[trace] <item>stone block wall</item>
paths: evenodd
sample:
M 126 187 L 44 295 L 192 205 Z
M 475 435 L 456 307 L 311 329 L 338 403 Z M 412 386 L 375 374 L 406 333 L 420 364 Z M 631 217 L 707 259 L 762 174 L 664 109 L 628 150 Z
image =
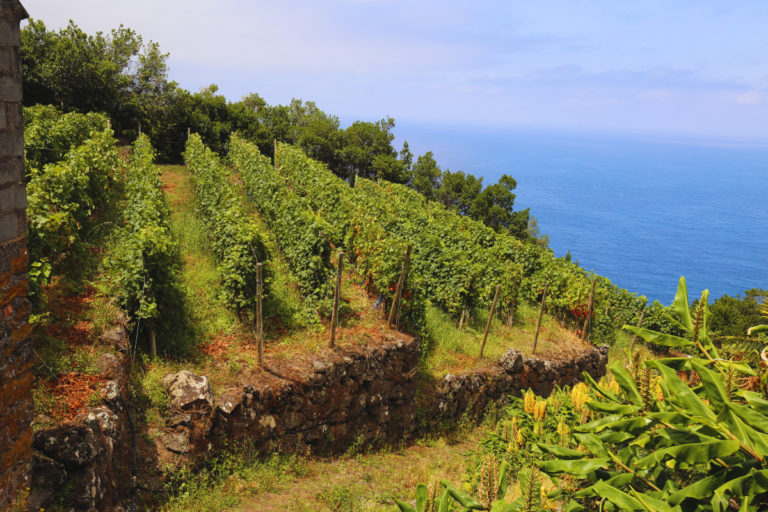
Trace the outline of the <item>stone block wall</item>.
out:
M 0 4 L 0 509 L 4 509 L 14 500 L 20 489 L 29 486 L 32 454 L 31 446 L 32 434 L 30 427 L 33 415 L 32 388 L 33 381 L 29 318 L 30 305 L 27 300 L 29 255 L 26 245 L 26 191 L 24 177 L 24 149 L 20 47 L 20 21 L 29 16 L 17 0 L 3 0 Z
M 214 402 L 206 378 L 193 375 L 169 375 L 169 382 L 186 382 L 177 389 L 169 389 L 174 401 L 175 415 L 169 419 L 162 445 L 169 451 L 181 455 L 206 453 L 221 444 L 247 440 L 264 453 L 287 450 L 302 453 L 337 453 L 362 440 L 375 443 L 390 439 L 406 440 L 431 428 L 448 428 L 465 414 L 478 419 L 492 402 L 501 407 L 510 396 L 518 396 L 531 387 L 539 396 L 548 396 L 556 386 L 564 387 L 583 380 L 582 371 L 598 378 L 606 373 L 607 346 L 586 351 L 574 359 L 554 362 L 522 355 L 517 349 L 510 349 L 496 364 L 459 375 L 447 375 L 431 383 L 418 382 L 417 373 L 421 351 L 420 340 L 403 335 L 375 347 L 351 347 L 306 364 L 299 371 L 281 376 L 272 372 L 223 393 Z

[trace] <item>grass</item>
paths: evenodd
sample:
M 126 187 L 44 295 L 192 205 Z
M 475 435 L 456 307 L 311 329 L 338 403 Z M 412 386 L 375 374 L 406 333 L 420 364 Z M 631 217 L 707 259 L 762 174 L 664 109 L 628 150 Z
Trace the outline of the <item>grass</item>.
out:
M 478 359 L 489 311 L 475 310 L 466 326 L 462 329 L 445 313 L 434 307 L 428 307 L 427 313 L 428 345 L 427 365 L 438 374 L 450 373 L 495 363 L 510 348 L 516 348 L 526 355 L 532 355 L 534 333 L 540 308 L 525 304 L 520 304 L 515 312 L 514 325 L 509 327 L 500 319 L 498 314 L 494 316 L 484 350 L 484 360 Z M 537 345 L 537 355 L 551 359 L 561 359 L 575 356 L 581 351 L 592 347 L 591 343 L 583 343 L 575 333 L 565 327 L 556 319 L 545 314 L 543 318 Z
M 391 511 L 395 507 L 394 498 L 411 499 L 417 482 L 433 482 L 443 477 L 458 484 L 464 481 L 467 461 L 464 455 L 485 432 L 479 427 L 468 432 L 461 438 L 437 437 L 420 439 L 415 445 L 408 447 L 398 444 L 376 453 L 346 455 L 335 459 L 304 459 L 291 455 L 274 454 L 263 460 L 257 458 L 247 449 L 218 456 L 207 464 L 204 470 L 195 474 L 184 469 L 176 475 L 171 499 L 159 508 L 166 512 L 214 512 L 226 510 L 299 512 L 310 511 Z

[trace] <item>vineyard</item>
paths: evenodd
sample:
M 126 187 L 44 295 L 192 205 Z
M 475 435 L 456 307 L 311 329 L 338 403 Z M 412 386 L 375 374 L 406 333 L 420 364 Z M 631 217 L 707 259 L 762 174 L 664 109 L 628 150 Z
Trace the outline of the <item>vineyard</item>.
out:
M 235 133 L 218 155 L 194 133 L 185 140 L 184 166 L 158 166 L 151 139 L 142 134 L 129 146 L 118 146 L 107 118 L 97 114 L 63 114 L 49 106 L 26 110 L 30 280 L 37 368 L 35 394 L 40 428 L 79 417 L 102 400 L 100 358 L 115 348 L 98 335 L 117 320 L 129 343 L 119 348 L 135 366 L 130 386 L 140 414 L 140 452 L 155 455 L 169 423 L 173 408 L 161 381 L 166 375 L 184 370 L 205 374 L 218 394 L 252 379 L 289 378 L 298 386 L 310 378 L 294 373 L 297 363 L 306 363 L 325 376 L 333 372 L 318 360 L 349 348 L 385 353 L 395 335 L 421 340 L 415 371 L 418 407 L 439 383 L 469 372 L 493 372 L 510 347 L 545 364 L 574 359 L 602 342 L 612 345 L 610 375 L 598 380 L 585 371 L 579 384 L 554 389 L 548 398 L 529 392 L 479 413 L 466 404 L 466 412 L 447 424 L 421 425 L 422 437 L 407 449 L 450 453 L 452 465 L 433 464 L 395 483 L 365 480 L 365 486 L 323 486 L 309 498 L 329 510 L 400 510 L 404 512 L 581 510 L 684 511 L 767 510 L 768 392 L 765 370 L 765 325 L 725 336 L 713 329 L 717 303 L 710 306 L 707 292 L 691 303 L 682 279 L 674 304 L 666 307 L 624 290 L 531 240 L 521 240 L 504 230 L 497 231 L 402 184 L 356 176 L 346 181 L 294 145 L 276 141 L 271 159 L 250 139 Z M 320 463 L 337 472 L 337 461 L 309 461 L 290 455 L 261 456 L 221 452 L 196 469 L 167 470 L 180 461 L 163 450 L 165 468 L 155 470 L 170 496 L 150 503 L 168 510 L 216 510 L 215 499 L 231 508 L 261 492 L 286 491 L 303 478 L 324 479 Z M 349 461 L 402 455 L 405 446 L 393 439 L 368 441 L 360 434 L 348 453 Z M 460 454 L 448 448 L 457 443 L 475 448 Z M 366 507 L 355 492 L 371 497 Z M 370 454 L 374 441 L 381 454 Z

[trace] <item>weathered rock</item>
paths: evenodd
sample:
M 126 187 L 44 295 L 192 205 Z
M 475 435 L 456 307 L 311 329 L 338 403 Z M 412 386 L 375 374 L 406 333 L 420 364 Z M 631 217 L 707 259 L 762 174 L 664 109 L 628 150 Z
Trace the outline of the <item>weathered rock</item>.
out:
M 28 510 L 34 511 L 38 511 L 42 509 L 46 509 L 53 503 L 54 497 L 54 491 L 50 489 L 37 488 L 33 489 L 28 498 L 27 504 Z
M 119 407 L 118 405 L 120 397 L 120 392 L 118 383 L 115 381 L 107 381 L 105 385 L 105 393 L 104 400 L 108 403 Z
M 88 408 L 86 414 L 80 417 L 79 420 L 85 423 L 96 433 L 99 429 L 104 434 L 114 439 L 117 435 L 118 425 L 118 418 L 112 411 L 105 407 L 101 407 L 97 408 Z
M 122 372 L 122 368 L 120 364 L 120 360 L 113 354 L 109 353 L 105 353 L 99 357 L 96 364 L 101 373 L 114 378 Z
M 32 487 L 39 488 L 56 489 L 65 483 L 67 476 L 66 471 L 62 465 L 51 459 L 40 454 L 35 454 L 33 457 L 32 482 Z
M 165 447 L 170 451 L 179 454 L 187 454 L 189 451 L 189 445 L 188 440 L 186 436 L 182 434 L 171 434 L 162 438 L 162 442 Z
M 169 374 L 163 377 L 163 382 L 168 392 L 172 398 L 172 406 L 184 410 L 188 410 L 197 408 L 210 407 L 213 405 L 213 398 L 208 380 L 206 376 L 200 376 L 186 370 L 180 372 L 175 374 Z
M 191 428 L 193 426 L 192 415 L 185 413 L 175 415 L 168 419 L 166 423 L 168 427 L 172 428 L 181 427 Z
M 502 355 L 499 361 L 499 365 L 508 373 L 514 373 L 520 370 L 523 364 L 523 359 L 521 354 L 519 350 L 511 348 L 503 355 Z
M 34 436 L 34 447 L 52 459 L 65 465 L 74 468 L 86 466 L 102 453 L 103 449 L 91 428 L 82 424 L 68 423 L 36 432 Z
M 101 335 L 100 339 L 105 342 L 110 343 L 119 351 L 125 353 L 129 352 L 130 346 L 126 333 L 122 327 L 115 327 L 107 330 Z
M 241 403 L 241 399 L 234 393 L 227 393 L 219 398 L 216 405 L 217 409 L 221 412 L 226 415 L 230 415 Z

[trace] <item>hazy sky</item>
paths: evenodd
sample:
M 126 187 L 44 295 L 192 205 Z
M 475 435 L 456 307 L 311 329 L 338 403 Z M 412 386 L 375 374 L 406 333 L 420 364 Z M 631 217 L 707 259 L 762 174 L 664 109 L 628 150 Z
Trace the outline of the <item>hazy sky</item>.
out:
M 21 0 L 32 17 L 42 19 L 50 29 L 59 29 L 71 19 L 88 32 L 112 29 L 121 23 L 158 42 L 170 55 L 171 78 L 192 91 L 215 82 L 230 100 L 256 91 L 272 104 L 289 102 L 292 97 L 315 101 L 326 112 L 337 114 L 346 122 L 359 118 L 373 120 L 389 115 L 399 121 L 492 127 L 540 127 L 768 139 L 768 3 L 763 0 L 739 1 L 675 0 L 465 1 L 361 0 L 260 2 L 241 0 L 133 0 L 127 3 L 104 0 Z

